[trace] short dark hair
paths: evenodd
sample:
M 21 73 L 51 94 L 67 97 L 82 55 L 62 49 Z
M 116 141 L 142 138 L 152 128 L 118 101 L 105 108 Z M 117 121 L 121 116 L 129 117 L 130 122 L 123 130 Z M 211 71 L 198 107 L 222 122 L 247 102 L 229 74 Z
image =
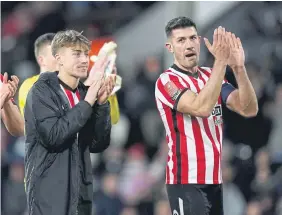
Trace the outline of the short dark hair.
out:
M 47 33 L 45 34 L 44 34 L 38 37 L 34 43 L 34 53 L 36 58 L 38 57 L 40 49 L 45 45 L 50 44 L 50 46 L 55 35 L 55 33 Z
M 82 35 L 82 32 L 80 33 L 74 30 L 67 30 L 63 31 L 57 32 L 53 40 L 51 46 L 52 54 L 54 57 L 57 53 L 58 49 L 62 48 L 63 47 L 68 47 L 73 46 L 78 44 L 83 46 L 87 49 L 90 50 L 91 45 L 91 41 L 89 41 L 86 37 Z
M 185 17 L 178 17 L 173 19 L 168 22 L 165 28 L 167 38 L 168 37 L 170 37 L 173 30 L 176 29 L 190 27 L 194 27 L 197 31 L 196 25 L 192 19 Z

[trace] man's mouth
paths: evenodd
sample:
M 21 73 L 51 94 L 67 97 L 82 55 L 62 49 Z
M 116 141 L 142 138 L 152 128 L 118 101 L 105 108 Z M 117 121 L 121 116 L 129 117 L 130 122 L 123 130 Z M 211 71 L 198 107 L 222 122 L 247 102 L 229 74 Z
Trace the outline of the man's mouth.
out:
M 188 58 L 196 56 L 196 54 L 194 53 L 188 53 L 190 54 L 186 54 L 185 57 L 189 57 Z
M 89 67 L 85 66 L 81 66 L 77 68 L 81 69 L 87 69 Z

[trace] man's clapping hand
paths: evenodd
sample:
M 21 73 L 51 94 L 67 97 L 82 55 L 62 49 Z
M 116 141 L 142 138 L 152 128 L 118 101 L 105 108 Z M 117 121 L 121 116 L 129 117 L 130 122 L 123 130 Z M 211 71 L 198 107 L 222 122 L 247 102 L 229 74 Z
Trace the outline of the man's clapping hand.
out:
M 100 89 L 98 93 L 98 104 L 102 104 L 106 103 L 107 100 L 111 94 L 114 88 L 116 80 L 116 75 L 114 74 L 111 75 L 110 74 L 102 84 Z
M 3 83 L 1 85 L 0 90 L 1 94 L 1 98 L 0 102 L 1 108 L 2 109 L 5 103 L 15 96 L 16 93 L 18 88 L 19 80 L 17 76 L 12 76 L 11 79 L 13 80 L 8 80 L 8 75 L 6 72 L 3 77 Z

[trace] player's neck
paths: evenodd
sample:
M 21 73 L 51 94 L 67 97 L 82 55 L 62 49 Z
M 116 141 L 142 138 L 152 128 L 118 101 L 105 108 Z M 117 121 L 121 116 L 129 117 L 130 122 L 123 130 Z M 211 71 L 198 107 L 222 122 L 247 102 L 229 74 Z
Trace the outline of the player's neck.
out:
M 44 67 L 40 67 L 40 75 L 41 73 L 50 72 L 54 72 L 54 70 L 50 70 L 50 69 Z M 55 71 L 57 71 L 56 69 Z
M 58 78 L 68 86 L 73 89 L 76 89 L 79 83 L 79 79 L 75 78 L 76 77 L 71 76 L 67 73 L 63 71 L 59 71 Z
M 173 63 L 178 66 L 176 67 L 178 67 L 184 71 L 194 74 L 196 74 L 198 70 L 197 71 L 198 66 L 192 67 L 193 68 L 188 68 L 184 67 L 176 61 Z
M 48 70 L 46 68 L 42 68 L 41 66 L 40 70 L 40 74 L 43 73 L 47 72 Z

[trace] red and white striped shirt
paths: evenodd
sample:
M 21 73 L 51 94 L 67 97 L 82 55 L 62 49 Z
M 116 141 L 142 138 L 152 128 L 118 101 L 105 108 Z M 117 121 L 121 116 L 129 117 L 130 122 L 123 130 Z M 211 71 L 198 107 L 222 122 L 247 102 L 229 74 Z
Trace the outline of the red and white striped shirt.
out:
M 155 94 L 157 106 L 166 131 L 166 137 L 169 149 L 166 170 L 166 184 L 218 184 L 222 183 L 221 166 L 222 136 L 222 128 L 223 124 L 222 115 L 222 102 L 220 95 L 211 115 L 207 118 L 201 118 L 181 113 L 176 110 L 176 104 L 181 96 L 187 89 L 197 94 L 201 91 L 209 79 L 211 73 L 211 69 L 206 67 L 198 67 L 198 78 L 183 72 L 175 65 L 161 74 L 156 83 Z M 234 90 L 229 90 L 228 95 Z M 223 84 L 227 82 L 224 80 Z
M 61 88 L 64 92 L 67 97 L 71 108 L 73 108 L 80 100 L 80 95 L 78 90 L 73 91 L 67 87 L 65 87 L 61 84 L 60 86 Z
M 80 101 L 80 97 L 79 90 L 77 89 L 73 90 L 63 82 L 60 79 L 60 86 L 61 88 L 64 92 L 69 102 L 71 108 L 72 108 Z M 77 134 L 77 139 L 78 137 L 78 132 Z

